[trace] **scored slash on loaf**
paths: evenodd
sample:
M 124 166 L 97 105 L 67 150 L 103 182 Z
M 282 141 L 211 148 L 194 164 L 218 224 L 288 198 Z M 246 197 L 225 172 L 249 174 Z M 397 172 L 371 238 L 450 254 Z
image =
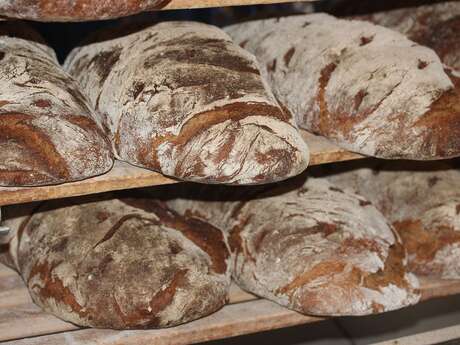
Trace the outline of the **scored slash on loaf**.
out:
M 341 146 L 352 151 L 383 158 L 397 158 L 427 160 L 454 157 L 460 155 L 459 81 L 448 67 L 444 67 L 434 52 L 411 41 L 399 33 L 367 22 L 341 20 L 325 14 L 311 14 L 243 23 L 228 27 L 226 31 L 243 47 L 254 53 L 265 68 L 264 72 L 278 99 L 295 114 L 299 127 L 324 136 Z
M 303 140 L 289 111 L 282 109 L 262 78 L 255 58 L 232 42 L 229 36 L 217 28 L 204 24 L 188 22 L 169 22 L 158 24 L 128 36 L 76 48 L 69 56 L 65 64 L 66 69 L 77 79 L 96 109 L 105 116 L 107 127 L 111 129 L 114 149 L 119 159 L 184 180 L 207 183 L 244 184 L 258 184 L 282 180 L 302 172 L 308 164 L 308 148 Z
M 101 125 L 101 120 L 82 94 L 75 80 L 62 70 L 52 49 L 40 42 L 40 38 L 28 28 L 16 23 L 0 22 L 0 83 L 2 91 L 0 97 L 0 186 L 16 186 L 54 184 L 79 180 L 104 173 L 110 169 L 113 163 L 110 145 Z

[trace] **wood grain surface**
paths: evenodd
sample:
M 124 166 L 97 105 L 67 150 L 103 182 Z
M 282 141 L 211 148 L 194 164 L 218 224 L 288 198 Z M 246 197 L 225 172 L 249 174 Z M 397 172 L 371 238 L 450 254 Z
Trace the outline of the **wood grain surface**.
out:
M 260 299 L 243 291 L 234 284 L 231 288 L 229 305 L 209 316 L 180 326 L 158 330 L 132 331 L 121 331 L 89 329 L 81 329 L 74 325 L 60 320 L 43 312 L 33 304 L 21 279 L 17 273 L 0 264 L 0 341 L 9 341 L 5 344 L 25 344 L 29 345 L 40 344 L 70 344 L 74 345 L 89 344 L 121 344 L 125 345 L 136 344 L 176 345 L 201 342 L 302 324 L 321 321 L 321 318 L 306 316 L 289 310 L 269 301 Z M 422 300 L 460 293 L 460 281 L 439 281 L 421 278 Z M 33 337 L 25 339 L 19 339 L 25 337 Z
M 52 199 L 99 193 L 110 191 L 136 188 L 159 185 L 174 183 L 178 181 L 155 172 L 145 169 L 139 168 L 123 162 L 117 161 L 111 171 L 103 175 L 81 181 L 52 186 L 36 187 L 0 187 L 0 206 Z M 310 149 L 310 165 L 317 165 L 327 163 L 354 159 L 363 158 L 361 155 L 344 150 L 334 145 L 325 139 L 321 137 L 302 131 L 302 136 L 307 143 Z

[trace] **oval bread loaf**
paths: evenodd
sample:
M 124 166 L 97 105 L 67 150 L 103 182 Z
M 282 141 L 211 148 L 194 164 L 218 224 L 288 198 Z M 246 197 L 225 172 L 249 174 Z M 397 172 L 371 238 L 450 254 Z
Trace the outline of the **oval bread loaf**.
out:
M 217 28 L 204 24 L 188 22 L 170 22 L 159 24 L 127 36 L 78 48 L 71 53 L 65 64 L 68 71 L 76 77 L 98 111 L 105 115 L 108 126 L 111 130 L 114 149 L 119 159 L 181 179 L 204 183 L 255 184 L 278 181 L 300 173 L 308 165 L 308 149 L 300 134 L 290 113 L 282 109 L 261 77 L 254 57 L 233 43 L 225 33 Z
M 16 186 L 54 184 L 79 180 L 104 173 L 111 168 L 113 162 L 110 144 L 102 128 L 101 120 L 82 94 L 76 81 L 62 70 L 51 48 L 34 40 L 36 35 L 18 24 L 12 23 L 0 23 L 0 84 L 2 91 L 0 97 L 0 186 Z M 19 36 L 24 38 L 15 37 L 12 28 L 15 24 L 20 29 Z
M 458 82 L 451 80 L 455 76 L 449 71 L 445 72 L 439 58 L 434 52 L 411 41 L 399 33 L 366 22 L 341 20 L 325 14 L 312 14 L 244 23 L 228 27 L 226 31 L 243 47 L 254 53 L 265 68 L 265 73 L 279 100 L 295 114 L 299 127 L 324 136 L 346 149 L 367 155 L 385 158 L 397 158 L 426 160 L 460 156 L 460 126 Z
M 130 15 L 144 11 L 149 11 L 159 9 L 164 7 L 172 0 L 106 0 L 102 1 L 98 0 L 74 0 L 70 1 L 64 0 L 0 0 L 0 15 L 5 17 L 44 21 L 79 21 L 107 19 Z
M 353 193 L 341 190 L 323 179 L 309 179 L 305 181 L 303 177 L 277 187 L 238 190 L 232 195 L 228 189 L 206 187 L 199 188 L 191 187 L 191 191 L 176 195 L 164 194 L 169 206 L 181 213 L 208 221 L 228 232 L 229 242 L 234 262 L 233 278 L 241 288 L 305 314 L 330 316 L 363 315 L 393 310 L 417 303 L 420 297 L 417 280 L 414 275 L 407 273 L 405 249 L 384 216 L 365 199 Z
M 204 222 L 180 216 L 165 206 L 150 199 L 118 199 L 108 196 L 46 202 L 28 214 L 18 208 L 12 210 L 5 223 L 16 231 L 10 243 L 10 255 L 27 286 L 34 302 L 45 310 L 63 319 L 81 326 L 120 329 L 165 327 L 179 324 L 205 316 L 217 310 L 226 303 L 230 281 L 229 254 L 225 239 L 221 231 Z

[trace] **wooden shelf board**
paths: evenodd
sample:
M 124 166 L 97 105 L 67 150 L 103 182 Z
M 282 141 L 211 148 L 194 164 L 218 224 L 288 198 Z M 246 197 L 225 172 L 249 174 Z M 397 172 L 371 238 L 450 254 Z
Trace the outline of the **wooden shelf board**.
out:
M 61 184 L 61 185 L 38 187 L 0 187 L 0 206 L 52 199 L 61 198 L 119 190 L 152 186 L 175 183 L 178 181 L 149 170 L 136 167 L 124 162 L 117 161 L 111 171 L 103 175 L 77 182 Z M 315 165 L 339 161 L 362 158 L 363 156 L 343 150 L 332 144 L 325 139 L 308 133 L 303 131 L 302 134 L 309 146 L 311 154 L 310 161 L 310 165 Z
M 220 7 L 234 6 L 251 5 L 274 4 L 286 3 L 291 2 L 311 2 L 316 0 L 173 0 L 161 10 L 180 9 L 195 9 L 199 8 Z
M 0 264 L 0 341 L 10 340 L 9 344 L 19 345 L 24 344 L 30 345 L 41 344 L 67 344 L 71 345 L 96 344 L 116 345 L 114 344 L 133 345 L 138 344 L 177 345 L 207 341 L 302 324 L 321 321 L 321 318 L 306 316 L 289 310 L 269 301 L 260 299 L 253 295 L 243 291 L 233 284 L 230 291 L 230 304 L 219 311 L 207 317 L 180 326 L 158 330 L 132 331 L 120 331 L 89 329 L 80 329 L 72 324 L 60 320 L 43 312 L 33 304 L 23 283 L 18 274 Z M 422 300 L 460 293 L 460 281 L 442 281 L 430 279 L 421 279 Z M 19 340 L 25 337 L 33 337 L 25 339 Z

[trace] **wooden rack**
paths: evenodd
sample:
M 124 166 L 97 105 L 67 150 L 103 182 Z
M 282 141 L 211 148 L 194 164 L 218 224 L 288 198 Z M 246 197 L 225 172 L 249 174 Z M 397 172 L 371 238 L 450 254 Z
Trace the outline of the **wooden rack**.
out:
M 214 314 L 187 324 L 167 329 L 138 331 L 120 331 L 89 329 L 82 329 L 43 312 L 33 304 L 22 281 L 17 273 L 10 269 L 0 265 L 0 342 L 6 341 L 10 344 L 24 344 L 28 345 L 41 344 L 55 345 L 70 344 L 74 345 L 87 344 L 121 344 L 126 345 L 135 344 L 176 345 L 201 342 L 296 325 L 321 321 L 321 318 L 302 315 L 247 293 L 235 286 L 231 287 L 230 300 L 229 304 Z M 0 206 L 120 190 L 175 183 L 179 181 L 151 171 L 135 167 L 123 162 L 116 162 L 112 170 L 106 174 L 82 181 L 53 186 L 16 188 L 0 187 Z M 310 165 L 314 165 L 363 158 L 365 157 L 341 149 L 322 138 L 303 131 L 303 136 L 310 149 Z M 292 2 L 294 0 L 172 0 L 162 9 L 183 9 Z M 422 300 L 460 293 L 460 281 L 437 281 L 421 279 Z

